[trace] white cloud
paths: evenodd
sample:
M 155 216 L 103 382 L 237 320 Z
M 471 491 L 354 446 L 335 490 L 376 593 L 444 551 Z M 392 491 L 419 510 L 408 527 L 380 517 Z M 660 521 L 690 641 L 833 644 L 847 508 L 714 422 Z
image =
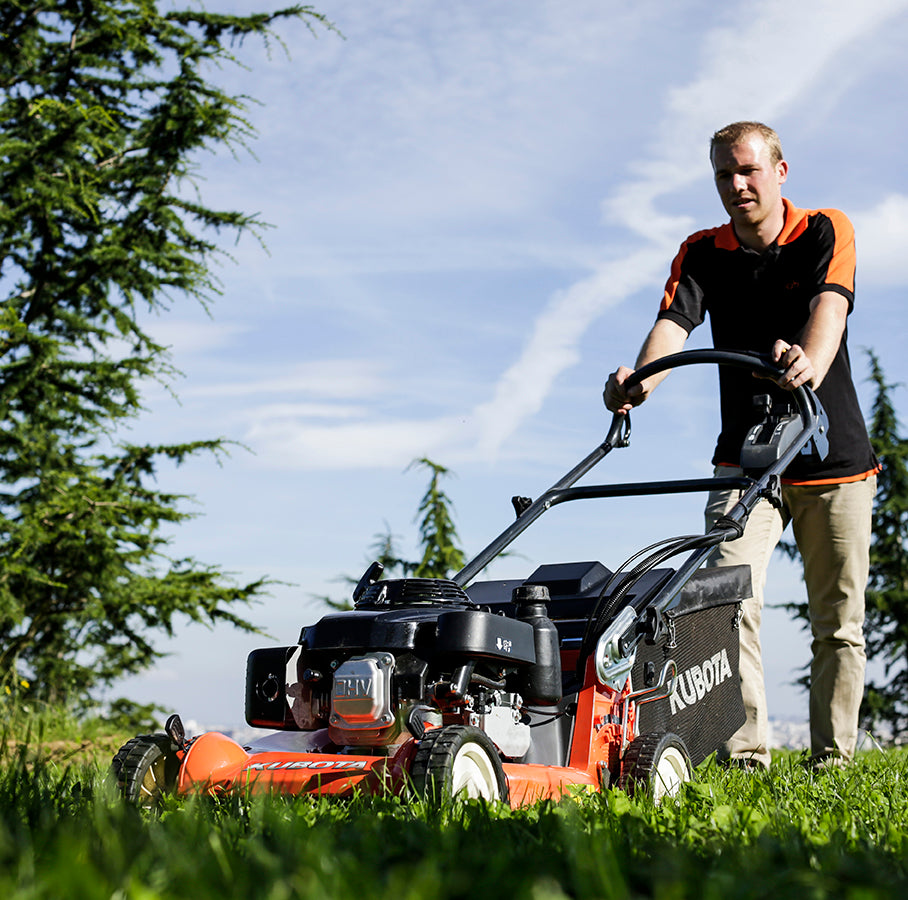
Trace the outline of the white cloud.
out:
M 577 343 L 591 322 L 605 309 L 622 301 L 639 289 L 658 282 L 660 266 L 663 278 L 670 258 L 666 250 L 687 220 L 659 213 L 657 202 L 705 174 L 705 137 L 726 121 L 753 115 L 772 120 L 801 98 L 828 65 L 841 56 L 844 46 L 881 25 L 891 15 L 908 7 L 904 0 L 878 0 L 856 8 L 850 3 L 832 4 L 825 0 L 792 4 L 786 0 L 774 0 L 756 9 L 748 3 L 731 12 L 733 24 L 710 31 L 704 41 L 704 64 L 701 74 L 687 85 L 670 92 L 665 116 L 655 129 L 661 140 L 653 156 L 632 167 L 637 178 L 620 187 L 603 205 L 615 220 L 646 239 L 646 244 L 633 256 L 604 265 L 599 272 L 556 297 L 538 319 L 531 339 L 516 363 L 504 373 L 490 402 L 479 409 L 484 426 L 479 445 L 488 453 L 493 453 L 518 428 L 524 418 L 539 410 L 556 377 L 577 359 Z M 769 61 L 769 47 L 773 57 L 787 60 L 784 66 Z
M 858 276 L 862 284 L 889 285 L 904 285 L 904 263 L 908 239 L 908 196 L 901 194 L 890 194 L 872 209 L 854 213 L 851 216 L 855 229 L 858 258 Z
M 154 340 L 166 347 L 176 356 L 184 358 L 191 355 L 202 354 L 221 349 L 236 342 L 236 339 L 248 331 L 250 326 L 237 323 L 224 323 L 205 318 L 197 320 L 165 319 L 153 318 L 147 324 L 147 330 Z
M 466 222 L 474 229 L 471 266 L 481 267 L 482 251 L 501 262 L 497 233 L 506 233 L 527 211 L 549 208 L 542 198 L 547 188 L 540 167 L 557 168 L 557 156 L 586 132 L 577 120 L 578 98 L 572 118 L 561 118 L 565 91 L 580 81 L 562 55 L 572 31 L 561 22 L 553 32 L 538 31 L 550 9 L 533 5 L 528 16 L 497 24 L 492 41 L 466 13 L 425 14 L 406 4 L 386 13 L 392 27 L 356 36 L 369 47 L 347 56 L 350 45 L 329 50 L 337 59 L 337 81 L 316 98 L 326 126 L 319 136 L 336 154 L 311 207 L 319 210 L 318 222 L 296 221 L 302 252 L 317 258 L 326 239 L 332 247 L 328 258 L 369 269 L 371 256 L 377 271 L 422 269 L 412 260 L 442 257 Z M 271 416 L 268 409 L 250 410 L 247 440 L 272 461 L 300 467 L 397 465 L 434 448 L 476 459 L 492 459 L 517 430 L 541 408 L 559 376 L 578 361 L 581 337 L 602 314 L 643 289 L 653 289 L 653 311 L 673 252 L 694 221 L 670 210 L 671 196 L 700 179 L 708 191 L 707 139 L 716 126 L 737 118 L 760 118 L 774 123 L 807 104 L 829 70 L 849 55 L 847 49 L 908 7 L 908 0 L 869 0 L 858 8 L 849 2 L 770 0 L 721 9 L 719 23 L 702 37 L 697 70 L 683 85 L 669 88 L 651 132 L 655 140 L 602 202 L 607 221 L 624 229 L 628 252 L 593 265 L 591 274 L 552 296 L 537 316 L 521 353 L 500 375 L 490 395 L 460 420 L 445 418 L 378 420 L 374 411 L 339 426 L 313 425 L 311 413 Z M 316 363 L 312 380 L 299 370 L 282 379 L 258 379 L 196 390 L 235 397 L 278 391 L 353 400 L 376 386 L 372 373 L 336 373 L 340 386 L 334 395 L 325 393 L 332 377 Z M 883 272 L 882 248 L 868 258 L 865 247 L 862 264 Z M 382 388 L 392 395 L 396 376 L 389 368 Z M 628 356 L 632 356 L 642 335 L 627 335 Z M 895 201 L 882 212 L 894 220 L 902 209 Z M 396 64 L 386 70 L 373 64 L 393 56 Z M 607 15 L 590 18 L 592 28 L 606 25 Z M 590 11 L 571 4 L 569 13 L 581 17 Z M 352 411 L 346 404 L 336 418 L 347 419 Z M 355 108 L 339 101 L 355 95 Z M 528 42 L 540 52 L 527 54 Z
M 294 365 L 288 370 L 262 377 L 260 369 L 247 371 L 247 377 L 240 381 L 196 386 L 182 392 L 187 397 L 211 397 L 234 398 L 247 397 L 262 394 L 305 394 L 322 398 L 361 399 L 378 395 L 387 389 L 384 379 L 382 364 L 360 359 L 334 359 L 312 361 Z
M 463 433 L 472 431 L 470 425 L 456 419 L 367 421 L 332 427 L 321 426 L 280 418 L 272 418 L 251 426 L 244 439 L 256 452 L 259 460 L 266 466 L 284 468 L 329 469 L 362 468 L 390 468 L 399 469 L 420 456 L 433 456 L 440 447 L 447 447 L 460 441 Z
M 363 418 L 367 413 L 367 407 L 361 406 L 345 406 L 337 404 L 319 403 L 284 403 L 282 404 L 271 404 L 256 408 L 253 412 L 253 418 L 267 424 L 279 421 L 290 422 L 314 419 L 346 419 Z
M 708 175 L 708 139 L 718 127 L 736 120 L 754 119 L 774 123 L 787 114 L 811 92 L 826 70 L 849 57 L 845 48 L 881 27 L 890 17 L 908 8 L 907 0 L 872 0 L 857 7 L 847 0 L 798 0 L 770 0 L 761 4 L 744 4 L 722 10 L 731 23 L 711 29 L 703 37 L 700 73 L 687 84 L 668 90 L 663 117 L 655 129 L 657 140 L 651 155 L 630 166 L 635 177 L 617 189 L 603 204 L 606 217 L 645 237 L 676 234 L 687 227 L 687 220 L 665 214 L 659 208 L 659 200 Z
M 215 197 L 229 190 L 243 208 L 263 208 L 263 217 L 281 228 L 265 237 L 271 247 L 290 234 L 308 263 L 317 266 L 337 260 L 357 271 L 424 270 L 428 267 L 494 267 L 526 263 L 540 247 L 551 254 L 558 225 L 541 218 L 549 200 L 567 185 L 578 161 L 608 160 L 607 148 L 622 137 L 601 124 L 618 113 L 625 94 L 612 89 L 636 62 L 628 39 L 645 26 L 658 4 L 643 2 L 631 7 L 616 0 L 573 0 L 564 4 L 527 0 L 517 9 L 507 0 L 442 5 L 406 0 L 392 4 L 363 0 L 353 4 L 327 2 L 325 11 L 347 38 L 323 33 L 316 42 L 299 26 L 292 32 L 292 80 L 262 60 L 253 70 L 265 80 L 267 107 L 255 111 L 262 146 L 270 147 L 267 166 L 244 168 L 241 180 L 231 159 L 209 173 L 204 190 Z M 270 182 L 269 167 L 296 174 L 277 195 L 262 190 Z M 243 73 L 227 70 L 224 79 L 244 90 Z

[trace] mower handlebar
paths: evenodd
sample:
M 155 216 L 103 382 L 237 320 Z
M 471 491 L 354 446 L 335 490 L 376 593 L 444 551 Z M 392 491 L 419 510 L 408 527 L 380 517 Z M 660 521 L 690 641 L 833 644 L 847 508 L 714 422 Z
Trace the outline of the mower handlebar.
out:
M 630 490 L 635 486 L 619 486 L 622 490 L 604 491 L 600 488 L 568 489 L 614 448 L 628 447 L 630 434 L 630 415 L 614 413 L 606 440 L 540 497 L 519 509 L 517 519 L 451 579 L 462 587 L 467 584 L 526 528 L 554 504 L 587 496 L 592 497 L 615 496 L 644 493 L 648 485 L 640 485 L 637 491 Z M 709 363 L 739 367 L 773 379 L 778 378 L 784 370 L 772 363 L 769 358 L 752 353 L 706 349 L 685 351 L 667 356 L 639 368 L 626 380 L 628 385 L 636 384 L 651 375 L 669 369 L 689 365 Z M 781 473 L 799 450 L 820 430 L 822 408 L 811 388 L 799 387 L 790 391 L 798 408 L 802 429 L 783 455 L 767 472 Z M 765 485 L 748 477 L 745 481 L 748 486 L 739 505 L 738 518 L 745 519 L 751 502 L 763 494 Z M 652 483 L 653 492 L 673 493 L 670 482 Z M 703 490 L 701 482 L 677 484 L 692 489 Z M 702 562 L 702 557 L 693 564 L 694 569 Z
M 785 369 L 774 363 L 768 355 L 739 351 L 708 349 L 683 351 L 663 357 L 645 365 L 634 371 L 624 383 L 628 387 L 636 385 L 652 375 L 671 369 L 695 364 L 712 363 L 747 369 L 758 375 L 766 376 L 774 381 L 784 374 Z M 814 393 L 803 385 L 790 390 L 805 426 L 810 424 L 818 409 Z

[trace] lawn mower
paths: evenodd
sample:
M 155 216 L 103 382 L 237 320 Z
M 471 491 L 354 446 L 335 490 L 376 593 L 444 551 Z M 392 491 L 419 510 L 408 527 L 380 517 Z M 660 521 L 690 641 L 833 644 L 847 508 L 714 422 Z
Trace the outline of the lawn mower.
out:
M 165 794 L 222 793 L 234 790 L 346 796 L 389 791 L 436 802 L 446 797 L 482 798 L 518 806 L 579 791 L 617 787 L 650 790 L 656 798 L 673 794 L 745 721 L 738 676 L 738 628 L 741 602 L 751 595 L 749 566 L 702 567 L 717 544 L 739 537 L 750 512 L 761 498 L 780 503 L 780 475 L 799 452 L 826 453 L 826 416 L 813 391 L 799 387 L 786 404 L 760 397 L 760 419 L 743 442 L 740 476 L 627 484 L 575 486 L 577 481 L 613 450 L 630 444 L 630 416 L 616 415 L 604 442 L 536 500 L 512 498 L 517 519 L 451 579 L 382 579 L 382 566 L 373 562 L 352 593 L 353 609 L 334 612 L 303 628 L 295 645 L 254 650 L 247 660 L 245 711 L 248 725 L 271 731 L 243 746 L 217 731 L 188 738 L 178 714 L 168 718 L 164 733 L 134 737 L 117 752 L 111 769 L 124 798 L 151 807 Z M 740 501 L 709 532 L 659 540 L 612 571 L 597 561 L 546 564 L 519 580 L 474 580 L 513 540 L 553 505 L 580 500 L 717 490 L 739 489 Z M 668 356 L 634 372 L 631 383 L 668 369 L 703 363 L 735 366 L 772 379 L 781 371 L 764 357 L 732 351 L 694 350 Z

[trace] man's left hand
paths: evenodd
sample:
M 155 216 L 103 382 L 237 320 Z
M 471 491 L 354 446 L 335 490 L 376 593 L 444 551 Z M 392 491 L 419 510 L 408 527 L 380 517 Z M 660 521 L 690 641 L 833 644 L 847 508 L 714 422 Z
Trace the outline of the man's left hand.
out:
M 775 379 L 777 384 L 784 389 L 791 390 L 801 386 L 813 387 L 816 381 L 817 375 L 812 362 L 801 346 L 777 339 L 773 347 L 772 360 L 785 369 L 784 374 Z

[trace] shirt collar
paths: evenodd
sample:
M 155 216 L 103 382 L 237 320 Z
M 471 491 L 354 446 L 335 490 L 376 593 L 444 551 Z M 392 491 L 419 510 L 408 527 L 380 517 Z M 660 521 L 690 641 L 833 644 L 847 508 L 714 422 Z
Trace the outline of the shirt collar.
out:
M 784 213 L 784 220 L 781 232 L 770 247 L 776 245 L 780 246 L 791 242 L 801 235 L 807 226 L 808 218 L 807 211 L 797 208 L 787 198 L 782 198 Z M 742 247 L 737 237 L 731 219 L 725 224 L 719 227 L 715 239 L 717 248 L 732 251 Z

